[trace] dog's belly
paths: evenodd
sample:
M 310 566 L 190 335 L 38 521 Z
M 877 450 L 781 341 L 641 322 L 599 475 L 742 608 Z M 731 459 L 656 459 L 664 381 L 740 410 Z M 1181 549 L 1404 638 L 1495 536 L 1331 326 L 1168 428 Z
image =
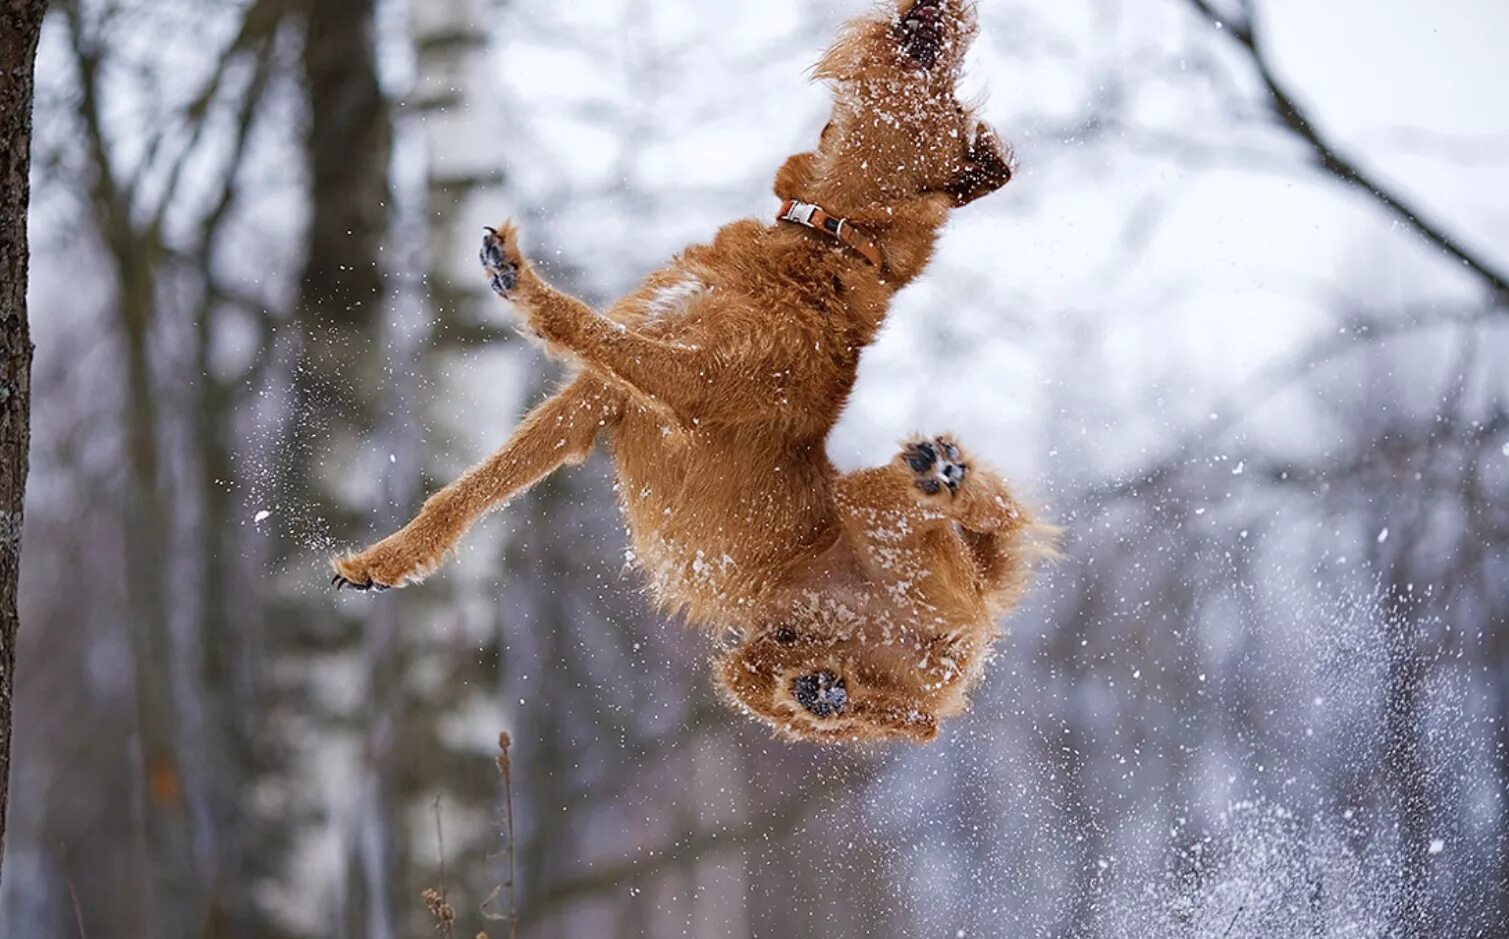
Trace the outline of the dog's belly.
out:
M 613 442 L 620 499 L 632 538 L 632 562 L 643 571 L 658 602 L 703 625 L 739 625 L 761 617 L 788 583 L 797 563 L 837 536 L 829 477 L 808 458 L 765 445 L 757 450 L 749 440 L 702 430 L 694 433 L 671 431 L 646 412 L 630 416 L 615 430 Z

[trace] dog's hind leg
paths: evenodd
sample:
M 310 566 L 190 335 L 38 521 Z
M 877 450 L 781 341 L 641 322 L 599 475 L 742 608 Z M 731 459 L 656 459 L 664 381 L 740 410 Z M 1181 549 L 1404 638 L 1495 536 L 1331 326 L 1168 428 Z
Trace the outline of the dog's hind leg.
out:
M 959 524 L 963 529 L 980 534 L 991 534 L 1014 529 L 1028 522 L 1027 513 L 1011 494 L 1005 482 L 994 473 L 973 465 L 957 442 L 948 436 L 914 440 L 905 445 L 897 461 L 912 473 L 912 496 L 929 509 Z
M 889 465 L 846 475 L 840 479 L 837 499 L 848 542 L 871 577 L 920 594 L 936 593 L 938 578 L 951 583 L 980 579 L 988 589 L 1019 566 L 1015 560 L 1023 531 L 1034 527 L 1028 512 L 1014 499 L 1004 481 L 990 471 L 973 466 L 957 443 L 946 437 L 912 440 Z
M 972 465 L 960 446 L 950 437 L 916 440 L 905 447 L 900 459 L 913 473 L 915 498 L 958 523 L 963 541 L 973 560 L 980 586 L 997 607 L 1012 606 L 1021 595 L 1034 561 L 1056 556 L 1057 528 L 1037 522 L 1029 511 L 1015 499 L 1004 480 L 990 470 Z
M 959 554 L 959 536 L 948 514 L 930 508 L 916 487 L 916 475 L 900 458 L 887 465 L 846 474 L 838 480 L 836 500 L 844 537 L 866 574 L 874 580 L 893 585 L 905 585 L 904 592 L 912 595 L 930 575 L 932 549 L 952 543 Z
M 433 572 L 473 523 L 490 509 L 505 502 L 563 464 L 580 463 L 590 452 L 601 429 L 617 421 L 623 395 L 587 373 L 533 409 L 499 451 L 429 498 L 418 515 L 405 527 L 362 552 L 333 559 L 335 586 L 379 590 L 415 584 Z
M 922 68 L 931 70 L 941 64 L 946 69 L 956 68 L 977 28 L 973 5 L 965 0 L 904 0 L 899 6 L 895 27 L 901 50 L 907 58 Z

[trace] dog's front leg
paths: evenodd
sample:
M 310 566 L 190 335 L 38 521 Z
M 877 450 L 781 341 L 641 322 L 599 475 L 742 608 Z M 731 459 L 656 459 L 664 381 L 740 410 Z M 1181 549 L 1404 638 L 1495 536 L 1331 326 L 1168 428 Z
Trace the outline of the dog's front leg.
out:
M 773 399 L 770 389 L 761 387 L 758 379 L 764 372 L 732 359 L 727 351 L 649 338 L 599 314 L 583 302 L 555 288 L 538 276 L 519 250 L 516 226 L 506 224 L 486 234 L 480 256 L 493 291 L 516 305 L 530 329 L 551 348 L 574 359 L 655 410 L 667 410 L 683 425 L 707 420 L 736 421 L 764 413 Z
M 414 584 L 431 574 L 474 522 L 493 507 L 505 502 L 564 463 L 580 462 L 590 452 L 601 429 L 617 419 L 622 395 L 591 375 L 583 375 L 531 411 L 502 449 L 429 498 L 418 515 L 404 528 L 363 551 L 332 560 L 335 586 L 379 590 Z

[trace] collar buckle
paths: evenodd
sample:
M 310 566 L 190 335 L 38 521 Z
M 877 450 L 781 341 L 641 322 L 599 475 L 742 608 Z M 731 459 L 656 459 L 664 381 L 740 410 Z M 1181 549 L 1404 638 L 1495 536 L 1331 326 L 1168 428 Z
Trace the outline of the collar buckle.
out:
M 816 227 L 812 221 L 818 210 L 818 206 L 796 200 L 791 200 L 785 213 L 781 216 L 782 220 L 789 221 L 809 227 Z
M 776 220 L 800 225 L 822 233 L 858 253 L 876 267 L 883 270 L 885 266 L 885 259 L 877 245 L 846 219 L 834 217 L 818 205 L 790 199 L 782 205 Z

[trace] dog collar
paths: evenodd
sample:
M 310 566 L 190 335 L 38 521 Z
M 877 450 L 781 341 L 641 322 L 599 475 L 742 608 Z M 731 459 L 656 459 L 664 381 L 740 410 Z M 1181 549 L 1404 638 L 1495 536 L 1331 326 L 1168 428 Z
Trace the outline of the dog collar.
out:
M 823 233 L 856 251 L 877 268 L 884 268 L 884 261 L 876 244 L 845 219 L 834 217 L 817 205 L 789 198 L 782 206 L 777 217 L 777 221 L 791 222 Z

